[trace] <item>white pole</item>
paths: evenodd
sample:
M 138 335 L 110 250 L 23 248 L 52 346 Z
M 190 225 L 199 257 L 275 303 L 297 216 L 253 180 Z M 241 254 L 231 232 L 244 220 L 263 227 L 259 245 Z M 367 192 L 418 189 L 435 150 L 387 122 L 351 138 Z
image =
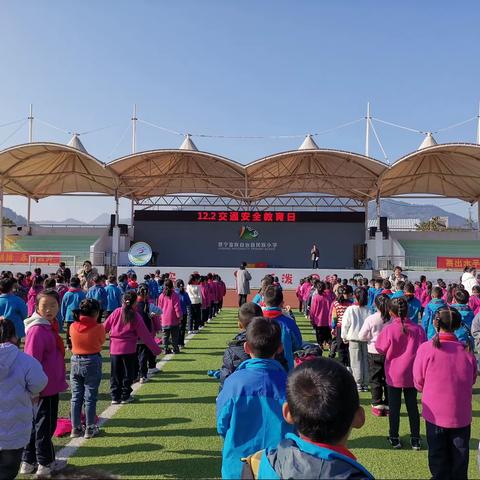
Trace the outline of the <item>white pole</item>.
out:
M 30 104 L 29 109 L 29 115 L 28 119 L 29 129 L 29 143 L 33 142 L 33 106 L 34 105 Z M 30 233 L 31 213 L 31 198 L 27 196 L 27 225 L 28 233 Z
M 366 125 L 366 129 L 365 146 L 365 156 L 369 156 L 369 147 L 370 127 L 370 102 L 368 102 L 367 105 Z
M 118 192 L 115 192 L 115 226 L 118 226 L 119 224 L 119 203 Z
M 369 206 L 369 202 L 367 199 L 364 203 L 365 211 L 365 227 L 366 235 L 365 233 L 366 243 L 369 239 L 369 231 L 368 227 L 369 219 L 369 210 L 368 212 Z
M 132 153 L 136 153 L 136 125 L 138 118 L 137 120 L 136 109 L 136 104 L 134 104 L 133 109 L 133 114 L 131 119 L 132 121 Z
M 134 220 L 134 215 L 135 207 L 134 200 L 132 197 L 131 202 L 131 220 L 130 224 L 133 228 Z
M 30 104 L 28 121 L 29 123 L 29 143 L 33 142 L 33 118 L 34 120 L 33 113 L 33 106 L 34 105 Z
M 477 202 L 477 231 L 480 236 L 480 198 Z
M 3 189 L 3 185 L 1 185 L 0 188 L 0 240 L 0 251 L 4 251 L 4 231 L 3 212 L 3 208 L 4 198 Z
M 31 198 L 29 197 L 27 197 L 27 227 L 28 231 L 30 229 L 31 217 Z
M 476 143 L 479 144 L 480 144 L 480 102 L 479 104 L 479 109 L 477 115 L 477 126 Z

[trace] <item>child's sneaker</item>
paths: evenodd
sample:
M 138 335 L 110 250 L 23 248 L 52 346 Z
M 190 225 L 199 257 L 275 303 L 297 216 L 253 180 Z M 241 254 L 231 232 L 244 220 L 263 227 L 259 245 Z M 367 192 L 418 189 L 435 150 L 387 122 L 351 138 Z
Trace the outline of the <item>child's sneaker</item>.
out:
M 19 473 L 19 474 L 24 475 L 26 475 L 33 474 L 37 468 L 36 465 L 27 463 L 28 462 L 21 462 Z
M 381 417 L 384 416 L 384 406 L 382 405 L 372 405 L 371 411 L 373 415 L 377 417 Z
M 412 437 L 411 440 L 411 447 L 412 449 L 417 451 L 421 450 L 421 442 L 420 438 L 416 437 Z
M 149 380 L 147 377 L 143 377 L 141 378 L 140 379 L 140 384 L 144 384 L 150 381 Z
M 401 449 L 402 447 L 400 440 L 398 437 L 388 437 L 388 440 L 392 448 L 397 449 Z
M 75 427 L 77 428 L 73 428 L 70 435 L 70 438 L 77 438 L 83 436 L 84 432 L 82 427 Z
M 53 473 L 58 472 L 62 470 L 67 467 L 67 462 L 64 460 L 55 461 L 50 464 L 47 466 L 39 465 L 36 473 L 36 477 L 39 478 L 50 478 Z
M 126 399 L 121 401 L 121 404 L 128 404 L 134 402 L 135 399 L 134 396 L 130 395 L 131 396 Z
M 121 404 L 121 401 L 119 400 L 112 400 L 111 403 L 111 405 L 117 405 Z
M 99 434 L 99 430 L 98 426 L 94 425 L 93 427 L 87 427 L 85 431 L 84 438 L 87 439 L 93 438 Z

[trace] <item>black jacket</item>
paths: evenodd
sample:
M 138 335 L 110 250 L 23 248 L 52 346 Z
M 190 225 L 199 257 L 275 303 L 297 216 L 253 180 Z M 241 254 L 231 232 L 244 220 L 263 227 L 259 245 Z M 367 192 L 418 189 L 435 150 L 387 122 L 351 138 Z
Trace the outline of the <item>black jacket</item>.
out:
M 223 362 L 220 372 L 220 390 L 222 389 L 225 379 L 233 373 L 242 362 L 249 359 L 250 357 L 244 350 L 244 344 L 246 340 L 246 332 L 242 331 L 229 343 L 227 348 L 224 353 Z

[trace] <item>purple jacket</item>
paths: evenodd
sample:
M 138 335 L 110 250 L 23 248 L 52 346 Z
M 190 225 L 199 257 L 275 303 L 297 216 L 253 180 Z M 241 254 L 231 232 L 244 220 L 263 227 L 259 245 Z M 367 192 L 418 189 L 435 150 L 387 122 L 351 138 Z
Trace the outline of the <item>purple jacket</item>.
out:
M 427 340 L 426 335 L 422 327 L 406 319 L 405 324 L 407 332 L 403 334 L 402 327 L 400 318 L 395 318 L 387 325 L 381 331 L 376 341 L 375 348 L 381 354 L 385 355 L 385 365 L 386 383 L 390 386 L 400 388 L 414 388 L 413 373 L 413 365 L 419 346 Z
M 312 298 L 309 315 L 312 324 L 317 327 L 329 327 L 329 315 L 331 303 L 330 299 L 324 294 L 314 294 Z
M 422 344 L 418 350 L 413 369 L 414 380 L 416 389 L 423 393 L 422 398 L 422 415 L 426 421 L 443 428 L 460 428 L 470 425 L 472 421 L 472 389 L 477 377 L 477 367 L 474 355 L 466 351 L 463 343 L 457 340 L 455 334 L 440 333 L 440 348 L 434 348 L 432 341 Z
M 163 327 L 170 327 L 179 325 L 181 321 L 183 315 L 179 295 L 173 291 L 171 297 L 167 297 L 163 292 L 158 299 L 158 305 L 162 310 L 162 318 L 161 322 Z
M 35 304 L 37 295 L 43 290 L 43 286 L 41 285 L 36 285 L 38 286 L 33 286 L 29 289 L 27 297 L 27 302 L 28 316 L 32 316 L 35 311 Z
M 56 335 L 48 321 L 35 312 L 32 316 L 24 321 L 26 333 L 26 337 L 24 349 L 25 353 L 37 359 L 40 363 L 48 379 L 47 385 L 40 393 L 40 397 L 52 396 L 67 390 L 68 385 L 65 379 L 66 375 L 64 353 L 58 348 L 56 340 Z
M 21 449 L 28 443 L 31 434 L 33 417 L 32 398 L 37 395 L 47 384 L 47 378 L 39 362 L 30 356 L 22 352 L 14 345 L 10 343 L 0 343 L 0 389 L 2 393 L 0 407 L 0 450 Z
M 161 350 L 157 345 L 139 313 L 135 312 L 134 319 L 129 323 L 122 322 L 122 306 L 113 311 L 104 324 L 105 331 L 110 334 L 110 353 L 113 355 L 119 355 L 136 353 L 137 341 L 139 338 L 151 351 L 155 355 L 160 354 Z

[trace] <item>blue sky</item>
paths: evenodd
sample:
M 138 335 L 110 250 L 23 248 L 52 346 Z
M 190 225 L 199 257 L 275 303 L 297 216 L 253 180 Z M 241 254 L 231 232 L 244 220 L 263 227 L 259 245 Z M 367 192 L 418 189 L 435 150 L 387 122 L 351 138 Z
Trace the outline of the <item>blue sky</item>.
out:
M 231 135 L 288 135 L 322 131 L 365 116 L 366 102 L 371 101 L 373 116 L 423 130 L 436 130 L 475 116 L 479 103 L 478 21 L 480 10 L 478 2 L 418 2 L 270 0 L 258 1 L 197 0 L 73 1 L 3 0 L 0 5 L 0 124 L 28 116 L 28 105 L 33 102 L 35 118 L 34 140 L 69 141 L 69 135 L 40 123 L 40 119 L 66 130 L 83 132 L 107 126 L 111 128 L 81 136 L 85 147 L 103 162 L 130 153 L 131 143 L 128 127 L 133 103 L 138 105 L 138 118 L 182 132 Z M 199 149 L 217 153 L 244 163 L 271 153 L 298 147 L 302 139 L 271 139 L 253 140 L 194 138 Z M 32 219 L 75 217 L 86 221 L 114 208 L 112 199 L 44 199 L 33 207 Z M 422 139 L 422 135 L 375 124 L 390 161 L 417 148 Z M 315 138 L 320 146 L 364 152 L 364 125 L 360 123 Z M 140 123 L 138 127 L 138 150 L 179 146 L 182 138 Z M 438 141 L 475 141 L 475 121 L 436 135 Z M 0 128 L 0 149 L 29 139 L 26 125 L 6 141 L 17 126 Z M 7 196 L 6 205 L 26 215 L 26 200 Z M 467 205 L 450 199 L 443 202 L 449 210 L 466 215 Z M 382 159 L 380 148 L 372 141 L 371 156 Z M 127 215 L 129 208 L 125 201 L 121 214 Z

